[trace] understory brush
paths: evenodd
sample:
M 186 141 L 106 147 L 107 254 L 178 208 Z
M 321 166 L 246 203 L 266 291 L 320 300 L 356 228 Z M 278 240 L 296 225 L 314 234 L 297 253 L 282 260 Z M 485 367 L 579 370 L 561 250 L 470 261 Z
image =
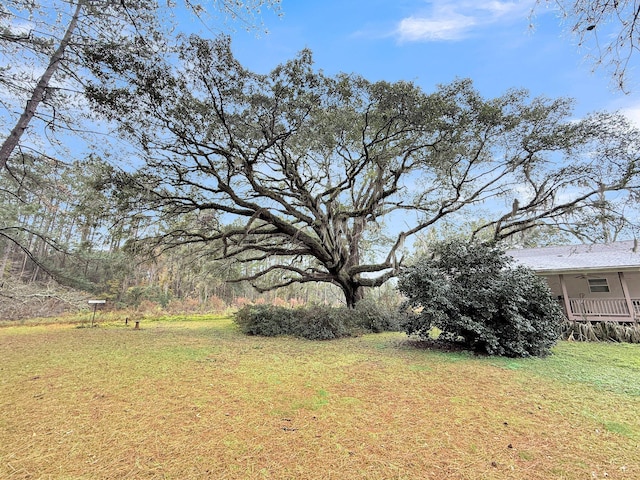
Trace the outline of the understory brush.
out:
M 405 315 L 395 308 L 382 306 L 373 301 L 365 299 L 359 302 L 354 309 L 317 305 L 296 308 L 292 308 L 270 305 L 246 305 L 235 313 L 234 320 L 242 332 L 249 335 L 256 335 L 273 337 L 286 335 L 313 340 L 326 340 L 354 336 L 365 333 L 379 333 L 385 331 L 400 331 L 404 325 Z
M 611 322 L 582 322 L 568 321 L 563 324 L 562 331 L 562 339 L 572 341 L 600 341 L 630 343 L 640 343 L 640 324 L 622 324 Z

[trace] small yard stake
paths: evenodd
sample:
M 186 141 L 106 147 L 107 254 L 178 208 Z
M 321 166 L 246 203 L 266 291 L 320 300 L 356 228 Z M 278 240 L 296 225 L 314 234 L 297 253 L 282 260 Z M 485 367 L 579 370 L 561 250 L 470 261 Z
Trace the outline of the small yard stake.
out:
M 106 300 L 88 300 L 88 303 L 94 305 L 94 309 L 91 323 L 91 327 L 93 328 L 98 303 L 99 304 L 105 304 L 106 302 Z

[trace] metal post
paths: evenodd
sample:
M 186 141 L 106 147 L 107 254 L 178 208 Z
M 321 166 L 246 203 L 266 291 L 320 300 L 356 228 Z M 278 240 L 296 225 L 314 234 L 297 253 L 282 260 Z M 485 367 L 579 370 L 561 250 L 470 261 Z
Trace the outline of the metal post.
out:
M 97 303 L 95 303 L 94 306 L 94 310 L 92 318 L 91 326 L 93 329 L 94 323 L 94 321 L 96 313 L 97 307 Z
M 105 304 L 106 302 L 106 300 L 88 300 L 88 304 L 93 304 L 94 306 L 94 310 L 91 323 L 91 327 L 93 327 L 97 308 L 98 304 Z

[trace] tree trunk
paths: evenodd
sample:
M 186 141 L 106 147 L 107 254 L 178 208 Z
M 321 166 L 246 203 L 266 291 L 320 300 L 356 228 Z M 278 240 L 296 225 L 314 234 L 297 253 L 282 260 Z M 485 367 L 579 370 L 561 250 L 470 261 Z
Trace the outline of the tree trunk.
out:
M 364 292 L 363 288 L 354 282 L 350 281 L 344 285 L 341 285 L 345 298 L 346 304 L 349 309 L 355 308 L 357 302 L 364 298 Z
M 84 5 L 84 1 L 80 0 L 77 5 L 74 14 L 58 47 L 52 56 L 48 66 L 34 89 L 30 98 L 27 102 L 25 109 L 15 126 L 0 148 L 0 171 L 5 167 L 10 156 L 18 144 L 23 134 L 33 117 L 39 105 L 45 97 L 46 91 L 53 75 L 57 70 L 77 25 L 79 16 Z
M 7 266 L 10 265 L 10 260 L 14 244 L 11 241 L 7 240 L 4 253 L 2 264 L 0 267 L 0 281 L 3 279 L 7 271 Z M 9 278 L 11 272 L 9 270 Z

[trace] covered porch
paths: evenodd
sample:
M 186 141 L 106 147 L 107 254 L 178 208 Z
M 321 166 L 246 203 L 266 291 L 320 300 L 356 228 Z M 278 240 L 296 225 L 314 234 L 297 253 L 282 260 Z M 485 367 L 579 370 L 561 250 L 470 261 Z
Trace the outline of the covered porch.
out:
M 640 296 L 636 297 L 631 295 L 629 285 L 625 276 L 624 272 L 616 272 L 618 282 L 615 289 L 612 281 L 611 274 L 602 274 L 597 277 L 608 281 L 607 292 L 612 291 L 618 294 L 618 296 L 596 296 L 583 293 L 575 295 L 575 288 L 570 288 L 573 279 L 567 279 L 565 275 L 559 273 L 558 278 L 562 294 L 558 298 L 562 303 L 565 314 L 570 321 L 607 321 L 623 323 L 636 322 L 640 321 Z
M 637 239 L 606 244 L 582 244 L 511 250 L 507 252 L 517 263 L 529 267 L 546 280 L 552 293 L 561 304 L 568 319 L 573 321 L 598 322 L 606 321 L 623 323 L 640 322 L 640 249 Z
M 602 321 L 627 322 L 637 322 L 640 317 L 640 299 L 631 299 L 632 307 L 631 312 L 626 299 L 622 298 L 601 299 L 579 298 L 568 298 L 569 307 L 564 305 L 565 314 L 569 320 L 578 321 Z

